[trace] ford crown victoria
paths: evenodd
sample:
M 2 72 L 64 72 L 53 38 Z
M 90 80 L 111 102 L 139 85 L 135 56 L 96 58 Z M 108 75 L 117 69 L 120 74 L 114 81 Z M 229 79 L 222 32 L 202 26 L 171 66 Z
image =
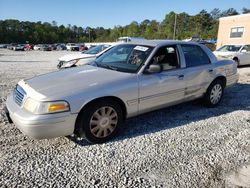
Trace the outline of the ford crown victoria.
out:
M 20 81 L 17 85 L 12 94 L 8 96 L 6 104 L 10 118 L 14 123 L 23 133 L 35 138 L 49 138 L 69 135 L 73 134 L 80 137 L 85 137 L 89 142 L 96 143 L 105 142 L 114 136 L 118 131 L 125 119 L 144 113 L 179 103 L 196 99 L 201 98 L 208 107 L 214 107 L 219 104 L 223 96 L 223 89 L 234 84 L 238 81 L 237 67 L 236 63 L 230 60 L 217 61 L 217 59 L 211 51 L 205 46 L 195 43 L 176 41 L 159 41 L 161 40 L 149 41 L 142 41 L 144 42 L 120 44 L 107 51 L 96 59 L 92 64 L 71 69 L 67 69 L 34 77 L 30 79 Z

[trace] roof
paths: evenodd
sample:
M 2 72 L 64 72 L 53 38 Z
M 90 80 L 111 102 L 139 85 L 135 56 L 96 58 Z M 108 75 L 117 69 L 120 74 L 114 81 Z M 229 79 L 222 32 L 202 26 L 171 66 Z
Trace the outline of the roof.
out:
M 230 19 L 241 18 L 245 17 L 249 17 L 250 19 L 250 13 L 246 14 L 244 14 L 229 16 L 219 18 L 219 20 Z
M 135 42 L 122 43 L 125 44 L 129 44 L 142 45 L 154 47 L 158 46 L 169 45 L 184 44 L 196 44 L 196 45 L 199 43 L 195 42 L 189 42 L 174 40 L 145 40 L 141 41 Z

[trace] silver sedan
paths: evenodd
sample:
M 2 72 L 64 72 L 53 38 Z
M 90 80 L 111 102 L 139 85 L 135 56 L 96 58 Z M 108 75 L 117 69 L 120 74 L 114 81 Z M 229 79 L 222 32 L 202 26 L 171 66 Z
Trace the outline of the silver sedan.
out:
M 148 41 L 146 40 L 142 42 L 121 44 L 112 48 L 100 56 L 90 65 L 55 72 L 20 81 L 13 92 L 7 99 L 7 113 L 9 117 L 14 123 L 23 133 L 35 138 L 49 138 L 74 134 L 81 137 L 85 137 L 89 142 L 96 143 L 105 142 L 114 136 L 118 131 L 125 119 L 144 113 L 194 99 L 201 98 L 208 107 L 214 107 L 218 105 L 222 99 L 224 88 L 233 85 L 238 81 L 237 66 L 232 60 L 226 60 L 218 61 L 211 51 L 203 45 L 192 43 L 173 41 Z

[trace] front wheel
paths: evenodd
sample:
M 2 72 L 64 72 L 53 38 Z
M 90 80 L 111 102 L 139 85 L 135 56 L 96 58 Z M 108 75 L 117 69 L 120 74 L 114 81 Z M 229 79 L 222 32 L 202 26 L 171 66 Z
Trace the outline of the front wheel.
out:
M 237 65 L 238 68 L 240 65 L 239 59 L 238 58 L 234 58 L 233 60 Z
M 224 92 L 224 86 L 222 81 L 220 80 L 214 80 L 216 81 L 212 82 L 210 86 L 209 86 L 205 95 L 204 98 L 205 105 L 209 107 L 213 107 L 217 106 L 220 102 L 223 96 Z
M 102 100 L 104 101 L 99 101 L 94 103 L 90 105 L 79 114 L 79 122 L 78 126 L 83 130 L 85 138 L 91 143 L 102 143 L 112 138 L 118 131 L 122 123 L 123 119 L 123 114 L 120 106 L 116 101 L 108 100 Z

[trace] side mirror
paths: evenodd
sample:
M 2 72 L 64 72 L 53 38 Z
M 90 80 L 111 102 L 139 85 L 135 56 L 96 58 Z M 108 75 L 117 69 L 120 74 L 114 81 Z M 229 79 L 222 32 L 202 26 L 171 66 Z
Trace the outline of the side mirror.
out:
M 145 70 L 144 73 L 149 74 L 156 73 L 160 73 L 162 70 L 162 66 L 158 64 L 151 64 L 148 69 Z
M 248 50 L 244 49 L 240 51 L 243 53 L 246 53 L 247 51 Z

